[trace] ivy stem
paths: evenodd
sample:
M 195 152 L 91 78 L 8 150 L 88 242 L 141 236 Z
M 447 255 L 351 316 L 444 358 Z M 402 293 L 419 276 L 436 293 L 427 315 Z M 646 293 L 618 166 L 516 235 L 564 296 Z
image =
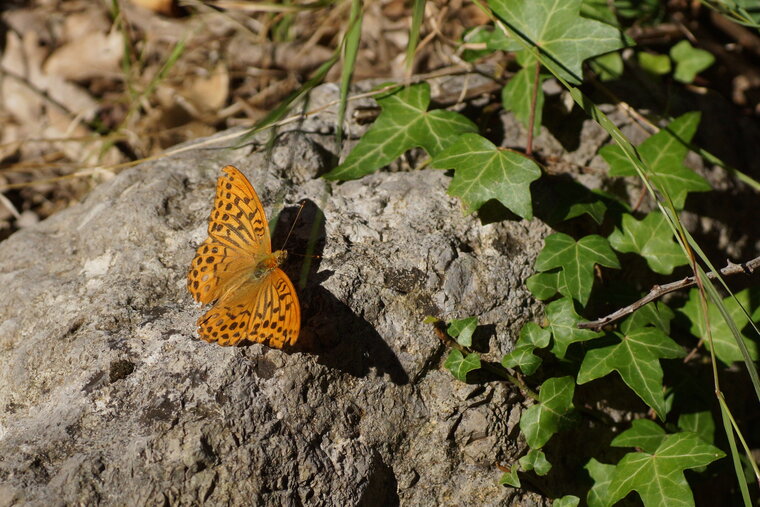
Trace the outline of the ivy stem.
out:
M 481 368 L 512 384 L 522 391 L 523 395 L 538 402 L 538 394 L 529 387 L 518 377 L 509 372 L 510 370 L 497 363 L 486 361 L 481 361 Z M 445 323 L 437 318 L 433 324 L 434 330 L 439 339 L 445 346 L 459 350 L 462 354 L 470 354 L 474 352 L 471 348 L 463 346 L 450 336 L 446 330 Z

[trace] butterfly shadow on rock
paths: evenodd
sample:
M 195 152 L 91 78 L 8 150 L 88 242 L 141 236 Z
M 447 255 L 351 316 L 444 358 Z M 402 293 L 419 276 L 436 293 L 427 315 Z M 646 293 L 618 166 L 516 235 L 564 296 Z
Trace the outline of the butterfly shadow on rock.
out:
M 369 322 L 358 316 L 347 306 L 320 284 L 334 274 L 329 271 L 319 271 L 325 243 L 324 213 L 312 200 L 305 200 L 292 234 L 286 245 L 289 255 L 283 268 L 298 289 L 302 312 L 301 334 L 292 351 L 314 354 L 322 365 L 339 370 L 355 377 L 366 377 L 373 368 L 381 376 L 387 373 L 394 384 L 403 385 L 409 383 L 409 378 L 396 355 Z M 280 216 L 271 241 L 273 245 L 282 245 L 297 215 L 298 207 L 284 209 Z M 309 243 L 313 244 L 311 252 L 307 257 Z

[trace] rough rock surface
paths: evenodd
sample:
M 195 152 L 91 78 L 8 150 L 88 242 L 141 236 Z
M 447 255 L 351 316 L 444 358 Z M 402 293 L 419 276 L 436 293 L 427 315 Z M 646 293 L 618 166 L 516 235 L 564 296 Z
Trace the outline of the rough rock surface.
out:
M 499 485 L 497 463 L 513 459 L 520 450 L 516 426 L 521 410 L 518 397 L 504 384 L 470 385 L 456 381 L 442 366 L 445 349 L 424 319 L 427 314 L 446 319 L 477 315 L 484 326 L 480 345 L 494 361 L 511 348 L 521 324 L 535 316 L 537 308 L 523 286 L 547 228 L 539 222 L 509 221 L 484 226 L 475 216 L 463 216 L 459 202 L 445 194 L 449 177 L 442 171 L 385 172 L 339 185 L 318 178 L 333 148 L 329 113 L 281 131 L 269 159 L 257 143 L 239 150 L 223 149 L 230 141 L 219 141 L 128 170 L 97 188 L 81 203 L 0 243 L 0 281 L 4 292 L 0 305 L 0 505 L 112 504 L 385 505 L 490 505 L 507 503 L 517 492 Z M 281 210 L 272 245 L 281 246 L 289 227 L 296 226 L 286 246 L 291 253 L 286 269 L 300 288 L 303 313 L 302 348 L 290 353 L 259 346 L 225 348 L 199 341 L 193 329 L 200 310 L 185 289 L 185 276 L 196 247 L 204 238 L 219 168 L 227 163 L 241 168 L 255 185 L 268 213 Z M 334 86 L 322 89 L 325 101 L 335 98 Z M 300 257 L 312 243 L 318 257 Z M 520 492 L 528 504 L 541 498 Z M 297 203 L 306 202 L 296 219 Z

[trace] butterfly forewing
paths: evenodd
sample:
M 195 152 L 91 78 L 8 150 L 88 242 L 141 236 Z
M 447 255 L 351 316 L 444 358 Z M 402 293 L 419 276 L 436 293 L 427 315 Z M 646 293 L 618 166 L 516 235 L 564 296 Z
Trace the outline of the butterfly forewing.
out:
M 241 254 L 240 250 L 227 246 L 209 237 L 199 247 L 188 274 L 188 289 L 196 301 L 206 304 L 223 297 L 225 290 L 229 290 L 240 284 L 245 277 L 251 263 L 250 256 Z
M 222 244 L 254 254 L 266 254 L 271 253 L 271 246 L 268 225 L 262 205 L 253 187 L 244 175 L 236 168 L 232 166 L 227 166 L 222 169 L 226 173 L 218 178 L 215 204 L 209 220 L 208 235 Z

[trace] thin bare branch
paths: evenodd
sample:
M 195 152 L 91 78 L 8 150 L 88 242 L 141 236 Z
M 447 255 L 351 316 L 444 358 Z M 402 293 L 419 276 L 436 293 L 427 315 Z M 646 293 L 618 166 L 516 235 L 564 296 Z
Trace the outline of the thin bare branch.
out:
M 605 326 L 630 314 L 647 304 L 659 298 L 668 293 L 695 285 L 696 283 L 696 276 L 690 276 L 678 281 L 663 285 L 654 285 L 647 295 L 630 305 L 620 309 L 608 315 L 597 320 L 579 323 L 577 328 L 599 330 Z M 728 276 L 742 273 L 749 275 L 753 273 L 760 265 L 760 256 L 747 262 L 738 264 L 728 261 L 726 266 L 720 270 L 721 276 Z M 707 273 L 708 279 L 715 279 L 717 275 L 713 272 Z

